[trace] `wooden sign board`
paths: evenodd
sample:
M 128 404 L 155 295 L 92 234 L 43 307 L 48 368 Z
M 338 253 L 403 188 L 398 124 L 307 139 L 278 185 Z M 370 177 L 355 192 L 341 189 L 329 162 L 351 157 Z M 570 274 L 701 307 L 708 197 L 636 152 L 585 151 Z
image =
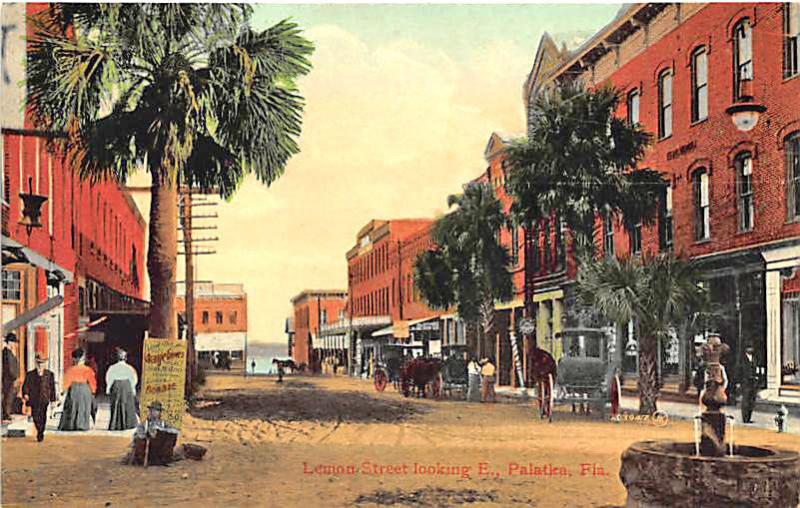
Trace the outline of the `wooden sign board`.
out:
M 158 401 L 163 405 L 162 418 L 166 423 L 180 430 L 182 416 L 185 410 L 184 389 L 186 370 L 186 341 L 148 338 L 144 340 L 142 376 L 142 386 L 140 404 L 140 413 L 144 419 L 148 413 L 148 406 L 152 403 Z

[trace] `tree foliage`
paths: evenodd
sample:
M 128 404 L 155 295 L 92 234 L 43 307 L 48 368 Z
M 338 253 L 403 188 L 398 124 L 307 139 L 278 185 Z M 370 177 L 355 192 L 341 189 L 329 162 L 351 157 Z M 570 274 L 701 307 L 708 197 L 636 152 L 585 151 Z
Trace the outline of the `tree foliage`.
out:
M 28 98 L 35 123 L 41 129 L 66 135 L 56 142 L 83 178 L 94 179 L 111 176 L 122 183 L 141 166 L 154 175 L 204 187 L 218 187 L 221 195 L 229 198 L 249 171 L 268 186 L 281 175 L 288 159 L 299 151 L 296 139 L 300 132 L 303 100 L 296 90 L 295 78 L 310 71 L 311 43 L 302 37 L 297 24 L 286 20 L 260 32 L 248 25 L 252 9 L 247 5 L 173 3 L 143 4 L 53 4 L 32 19 L 36 27 L 28 45 Z
M 567 82 L 545 91 L 535 99 L 528 139 L 515 141 L 507 152 L 512 168 L 507 179 L 507 187 L 514 200 L 511 209 L 512 216 L 518 224 L 528 225 L 540 220 L 558 217 L 563 220 L 583 250 L 591 250 L 596 215 L 600 213 L 621 213 L 626 224 L 649 223 L 654 217 L 655 205 L 665 184 L 658 171 L 637 168 L 652 137 L 638 125 L 632 125 L 614 115 L 621 99 L 619 93 L 610 87 L 588 90 L 577 82 Z

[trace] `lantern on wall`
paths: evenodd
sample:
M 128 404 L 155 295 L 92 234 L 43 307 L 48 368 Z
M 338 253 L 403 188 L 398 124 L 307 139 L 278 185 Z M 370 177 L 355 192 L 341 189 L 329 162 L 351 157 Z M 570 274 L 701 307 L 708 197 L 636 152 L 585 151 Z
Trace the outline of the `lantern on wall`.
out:
M 45 196 L 33 194 L 32 185 L 32 178 L 29 177 L 29 193 L 20 193 L 19 195 L 23 202 L 22 217 L 18 224 L 25 226 L 27 234 L 30 235 L 34 228 L 38 228 L 42 226 L 40 220 L 42 209 L 42 205 L 49 199 Z

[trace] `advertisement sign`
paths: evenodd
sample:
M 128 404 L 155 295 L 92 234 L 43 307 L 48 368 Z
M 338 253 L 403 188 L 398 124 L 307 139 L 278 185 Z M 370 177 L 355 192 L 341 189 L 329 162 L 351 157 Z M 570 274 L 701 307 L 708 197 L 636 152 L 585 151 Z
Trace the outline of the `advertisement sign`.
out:
M 152 403 L 158 401 L 163 405 L 162 419 L 176 429 L 181 429 L 181 419 L 185 409 L 184 396 L 184 390 L 186 367 L 186 341 L 149 338 L 144 340 L 140 412 L 143 416 L 148 414 L 148 406 Z

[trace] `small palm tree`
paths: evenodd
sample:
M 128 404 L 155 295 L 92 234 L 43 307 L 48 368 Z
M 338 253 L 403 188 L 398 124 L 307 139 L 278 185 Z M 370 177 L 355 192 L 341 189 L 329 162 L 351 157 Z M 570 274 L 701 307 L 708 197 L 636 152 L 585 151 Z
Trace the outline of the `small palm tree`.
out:
M 37 128 L 60 135 L 53 140 L 56 147 L 84 179 L 112 178 L 122 183 L 139 168 L 146 168 L 152 179 L 147 264 L 151 294 L 150 337 L 169 338 L 176 337 L 175 282 L 177 247 L 176 198 L 179 185 L 216 189 L 224 197 L 230 197 L 248 172 L 268 186 L 281 175 L 289 158 L 300 150 L 295 140 L 300 132 L 303 100 L 295 88 L 295 78 L 310 71 L 308 57 L 313 49 L 295 24 L 284 20 L 264 31 L 255 31 L 248 25 L 252 9 L 247 5 L 170 3 L 152 4 L 53 4 L 34 18 L 35 32 L 28 42 L 28 102 Z
M 656 411 L 659 386 L 657 375 L 657 350 L 659 341 L 665 341 L 695 315 L 707 309 L 708 294 L 699 284 L 699 271 L 695 262 L 682 259 L 669 254 L 645 258 L 633 257 L 620 260 L 614 258 L 595 261 L 582 265 L 578 275 L 578 294 L 582 303 L 594 307 L 598 313 L 616 322 L 625 323 L 633 320 L 637 323 L 639 340 L 639 374 L 638 387 L 640 399 L 639 414 L 651 414 Z
M 500 232 L 507 220 L 500 202 L 489 185 L 484 183 L 471 183 L 465 187 L 463 194 L 449 196 L 448 205 L 458 207 L 437 221 L 434 226 L 432 237 L 438 248 L 420 254 L 415 263 L 415 284 L 429 307 L 442 309 L 455 306 L 459 315 L 471 329 L 480 328 L 484 339 L 478 349 L 471 343 L 471 349 L 481 354 L 487 353 L 494 319 L 494 301 L 509 301 L 513 294 L 513 285 L 509 268 L 510 257 L 507 251 L 499 242 Z

